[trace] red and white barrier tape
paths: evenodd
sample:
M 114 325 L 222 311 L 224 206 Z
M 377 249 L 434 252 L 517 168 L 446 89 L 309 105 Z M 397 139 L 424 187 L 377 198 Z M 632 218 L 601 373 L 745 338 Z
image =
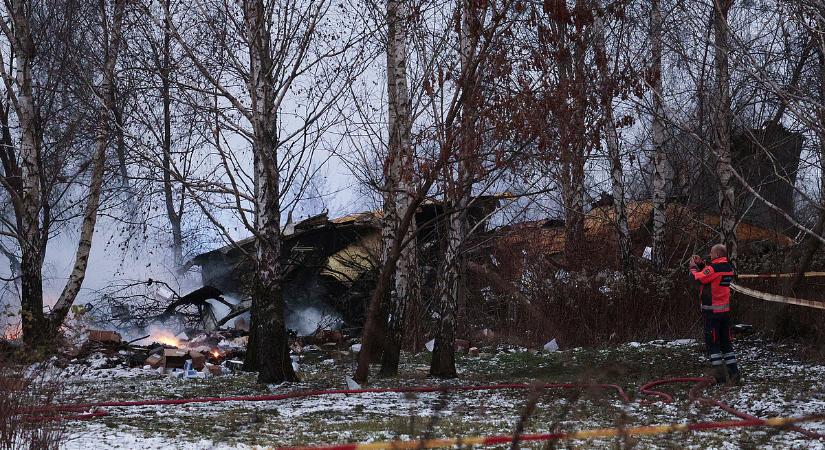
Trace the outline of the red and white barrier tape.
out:
M 758 291 L 732 283 L 729 287 L 734 291 L 743 294 L 747 296 L 771 302 L 797 305 L 802 306 L 819 309 L 825 309 L 825 303 L 817 301 L 789 297 Z

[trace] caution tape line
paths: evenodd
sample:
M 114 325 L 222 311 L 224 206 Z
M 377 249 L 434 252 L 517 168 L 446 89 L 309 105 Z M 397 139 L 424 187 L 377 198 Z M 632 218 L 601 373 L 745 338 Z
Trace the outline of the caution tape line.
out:
M 755 298 L 771 302 L 797 305 L 802 306 L 819 309 L 825 309 L 825 303 L 817 301 L 795 298 L 789 297 L 758 291 L 732 283 L 729 287 L 736 292 Z
M 771 273 L 767 274 L 743 274 L 737 275 L 737 278 L 742 279 L 752 279 L 789 278 L 793 277 L 797 275 L 796 273 Z M 805 272 L 801 274 L 804 277 L 825 277 L 825 272 Z
M 821 416 L 799 417 L 723 421 L 657 425 L 626 428 L 606 428 L 543 434 L 527 434 L 518 436 L 517 442 L 533 442 L 563 440 L 577 440 L 623 436 L 638 436 L 709 430 L 740 427 L 756 427 L 760 426 L 783 427 L 803 422 L 822 421 L 825 417 Z M 270 447 L 270 449 L 285 450 L 368 450 L 399 449 L 426 449 L 459 446 L 479 445 L 484 446 L 505 444 L 513 442 L 515 436 L 509 435 L 491 436 L 458 437 L 437 439 L 419 440 L 403 440 L 302 447 Z

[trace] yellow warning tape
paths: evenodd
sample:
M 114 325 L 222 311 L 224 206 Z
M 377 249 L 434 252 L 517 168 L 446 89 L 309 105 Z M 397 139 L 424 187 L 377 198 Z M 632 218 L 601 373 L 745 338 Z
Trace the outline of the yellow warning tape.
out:
M 821 302 L 803 299 L 782 296 L 774 294 L 758 291 L 732 283 L 729 287 L 735 291 L 754 298 L 761 299 L 766 301 L 796 305 L 819 309 L 825 309 L 825 303 Z

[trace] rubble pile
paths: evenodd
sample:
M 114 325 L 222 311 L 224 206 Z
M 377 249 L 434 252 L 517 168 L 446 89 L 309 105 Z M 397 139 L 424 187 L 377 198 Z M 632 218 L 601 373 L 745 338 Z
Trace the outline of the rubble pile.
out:
M 174 335 L 170 332 L 160 332 L 155 336 L 151 335 L 128 342 L 124 341 L 119 333 L 107 330 L 90 330 L 87 339 L 81 346 L 64 370 L 67 375 L 80 376 L 91 376 L 96 371 L 99 376 L 127 377 L 141 375 L 167 375 L 180 378 L 201 378 L 224 375 L 240 369 L 248 340 L 247 332 L 243 330 L 218 330 L 200 333 L 191 338 L 185 333 Z M 139 344 L 135 342 L 151 342 L 148 344 Z
M 107 330 L 90 330 L 86 339 L 62 370 L 62 377 L 73 376 L 87 378 L 118 378 L 144 375 L 153 376 L 169 376 L 179 378 L 204 378 L 229 374 L 241 370 L 249 339 L 248 330 L 239 327 L 232 329 L 220 329 L 206 332 L 174 333 L 168 330 L 152 330 L 149 335 L 127 342 L 118 332 Z M 292 336 L 290 347 L 294 370 L 299 370 L 299 364 L 306 353 L 332 353 L 342 356 L 359 352 L 360 343 L 340 331 L 320 329 L 309 336 Z

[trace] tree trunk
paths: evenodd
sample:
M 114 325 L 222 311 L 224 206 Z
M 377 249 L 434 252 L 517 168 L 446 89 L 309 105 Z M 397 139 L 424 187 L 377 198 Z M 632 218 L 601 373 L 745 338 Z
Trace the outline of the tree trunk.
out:
M 730 140 L 731 128 L 729 57 L 729 35 L 727 16 L 733 0 L 716 0 L 714 10 L 715 59 L 714 64 L 717 90 L 714 123 L 713 145 L 717 154 L 716 171 L 720 188 L 719 199 L 721 241 L 727 246 L 729 259 L 734 263 L 737 255 L 737 243 L 735 234 L 736 220 L 734 187 L 731 181 L 732 173 Z
M 17 222 L 19 243 L 21 250 L 21 286 L 22 328 L 24 343 L 37 348 L 45 342 L 48 328 L 43 311 L 42 278 L 43 255 L 42 248 L 43 237 L 40 226 L 40 216 L 42 209 L 42 190 L 40 172 L 40 146 L 38 117 L 35 108 L 32 86 L 32 66 L 36 51 L 29 23 L 27 0 L 14 0 L 11 11 L 14 33 L 13 47 L 16 56 L 17 100 L 17 117 L 20 129 L 19 155 L 21 162 L 21 178 L 20 209 Z
M 250 66 L 249 88 L 252 116 L 255 192 L 256 265 L 251 310 L 251 326 L 254 330 L 250 337 L 254 350 L 247 355 L 244 368 L 258 370 L 258 383 L 280 383 L 286 381 L 297 381 L 291 362 L 284 318 L 284 306 L 281 277 L 280 255 L 281 247 L 280 220 L 279 175 L 277 157 L 277 125 L 272 75 L 273 65 L 270 50 L 271 42 L 263 0 L 245 0 L 243 6 L 249 48 Z
M 655 270 L 663 270 L 665 266 L 665 228 L 667 220 L 666 214 L 667 180 L 667 161 L 664 148 L 665 133 L 664 124 L 663 92 L 662 81 L 662 18 L 659 0 L 652 0 L 650 21 L 651 59 L 650 77 L 651 81 L 653 110 L 652 133 L 654 153 L 653 190 L 652 202 L 653 206 L 653 227 L 652 264 Z
M 461 293 L 463 261 L 461 253 L 466 234 L 466 212 L 468 204 L 466 197 L 463 193 L 458 193 L 457 200 L 444 205 L 453 210 L 449 213 L 448 221 L 447 245 L 442 273 L 437 291 L 439 296 L 439 313 L 434 345 L 431 362 L 430 375 L 435 377 L 446 378 L 457 378 L 457 372 L 455 366 L 454 348 L 458 297 Z M 465 171 L 460 171 L 459 183 Z
M 562 194 L 565 222 L 564 256 L 567 267 L 571 270 L 578 270 L 582 267 L 581 260 L 582 256 L 581 251 L 586 239 L 584 227 L 584 173 L 585 155 L 586 101 L 584 63 L 585 39 L 581 34 L 580 24 L 577 21 L 573 52 L 566 51 L 559 61 L 559 84 L 564 87 L 571 108 L 567 111 L 570 115 L 569 120 L 560 120 L 560 146 L 562 154 Z M 570 45 L 567 22 L 560 22 L 560 47 Z M 577 1 L 577 11 L 579 6 Z
M 390 188 L 386 193 L 389 197 L 393 214 L 387 218 L 392 236 L 385 236 L 384 264 L 393 239 L 410 240 L 402 248 L 394 278 L 395 290 L 390 296 L 390 302 L 388 310 L 387 333 L 383 350 L 381 372 L 382 376 L 397 376 L 405 323 L 410 305 L 416 303 L 418 289 L 415 232 L 416 232 L 414 215 L 406 234 L 400 234 L 399 226 L 399 216 L 404 216 L 411 206 L 412 172 L 412 147 L 410 139 L 410 109 L 406 76 L 406 9 L 404 0 L 391 0 L 387 1 L 386 19 L 388 28 L 387 57 L 389 140 L 387 184 Z
M 605 48 L 603 19 L 597 11 L 594 21 L 594 41 L 597 65 L 601 76 L 601 103 L 604 115 L 604 131 L 610 165 L 611 183 L 614 209 L 616 217 L 616 226 L 618 246 L 618 259 L 622 270 L 625 274 L 629 274 L 632 268 L 631 249 L 631 241 L 626 210 L 623 171 L 620 153 L 620 147 L 613 109 L 614 81 L 610 73 Z
M 454 378 L 458 375 L 455 366 L 454 346 L 458 305 L 463 303 L 466 267 L 463 248 L 469 234 L 468 211 L 472 197 L 474 157 L 481 143 L 477 128 L 477 104 L 476 97 L 477 81 L 470 67 L 477 40 L 477 31 L 480 27 L 479 23 L 479 11 L 470 0 L 463 0 L 460 42 L 461 71 L 465 100 L 461 113 L 460 134 L 457 177 L 454 189 L 447 189 L 448 195 L 452 194 L 452 200 L 444 202 L 448 212 L 447 248 L 445 254 L 443 273 L 438 291 L 440 298 L 439 313 L 431 362 L 430 376 L 444 378 Z
M 110 134 L 110 116 L 114 108 L 114 96 L 115 70 L 122 37 L 121 30 L 126 0 L 117 0 L 114 5 L 111 29 L 109 26 L 104 2 L 100 2 L 105 42 L 103 76 L 100 92 L 101 102 L 98 113 L 98 121 L 95 140 L 95 150 L 92 163 L 92 171 L 89 195 L 84 215 L 72 273 L 50 315 L 50 338 L 55 337 L 71 307 L 84 281 L 92 244 L 102 190 L 107 147 Z
M 172 231 L 172 255 L 176 267 L 183 266 L 181 217 L 176 210 L 171 175 L 172 166 L 171 159 L 172 152 L 171 135 L 171 87 L 170 76 L 171 72 L 170 61 L 170 54 L 171 28 L 170 17 L 166 15 L 164 21 L 165 31 L 163 45 L 162 65 L 160 69 L 161 85 L 161 93 L 163 108 L 163 119 L 162 143 L 163 185 L 164 197 L 167 215 Z M 166 10 L 170 5 L 170 0 L 166 0 Z
M 366 313 L 364 329 L 362 336 L 362 349 L 358 356 L 358 363 L 353 378 L 356 382 L 363 383 L 367 381 L 369 376 L 369 366 L 372 360 L 370 353 L 365 351 L 365 347 L 378 345 L 385 338 L 385 330 L 382 325 L 386 323 L 386 309 L 382 309 L 385 299 L 393 285 L 394 275 L 402 249 L 403 239 L 393 239 L 391 248 L 386 253 L 386 260 L 382 265 L 376 285 L 371 295 L 369 306 Z M 414 218 L 414 214 L 423 197 L 422 192 L 426 192 L 432 184 L 432 179 L 429 179 L 413 199 L 412 204 L 404 216 L 400 217 L 397 228 L 400 235 L 406 235 Z
M 817 111 L 817 119 L 819 123 L 817 133 L 820 155 L 820 185 L 819 216 L 812 231 L 820 237 L 825 229 L 825 108 L 825 67 L 825 50 L 821 45 L 817 45 L 817 50 L 819 62 L 818 71 L 818 87 L 819 107 Z M 783 284 L 783 296 L 793 296 L 803 279 L 803 273 L 809 269 L 815 254 L 821 246 L 821 241 L 806 234 L 802 244 L 801 258 L 798 251 L 790 251 L 786 257 L 784 267 L 786 272 L 794 271 L 795 275 Z M 784 305 L 776 321 L 775 327 L 777 336 L 782 337 L 788 337 L 794 335 L 796 331 L 793 326 L 791 305 Z M 821 33 L 825 27 L 823 20 L 820 15 L 817 21 L 817 32 Z

